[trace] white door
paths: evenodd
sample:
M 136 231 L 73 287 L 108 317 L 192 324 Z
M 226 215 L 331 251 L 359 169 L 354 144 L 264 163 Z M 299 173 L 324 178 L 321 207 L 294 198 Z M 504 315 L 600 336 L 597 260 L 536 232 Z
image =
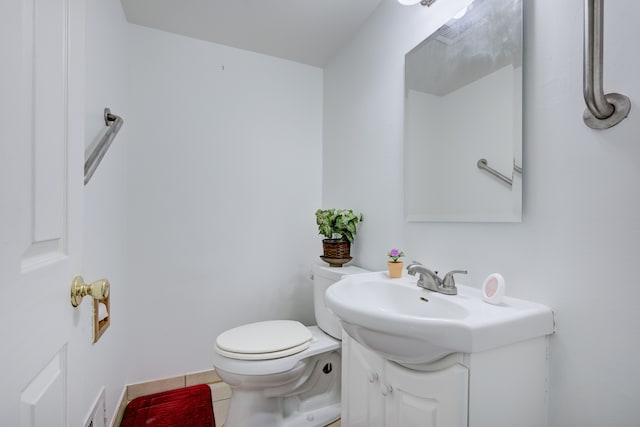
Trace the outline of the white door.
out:
M 44 426 L 80 426 L 82 422 L 74 411 L 74 401 L 82 392 L 82 380 L 74 372 L 82 372 L 78 355 L 78 312 L 70 305 L 70 286 L 73 276 L 80 273 L 82 234 L 83 148 L 83 89 L 84 5 L 80 0 L 1 0 L 0 5 L 0 341 L 0 425 L 8 427 Z

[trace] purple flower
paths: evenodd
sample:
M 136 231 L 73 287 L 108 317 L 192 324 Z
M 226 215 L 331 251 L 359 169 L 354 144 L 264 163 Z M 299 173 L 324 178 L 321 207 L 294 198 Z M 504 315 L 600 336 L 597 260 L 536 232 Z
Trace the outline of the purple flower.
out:
M 401 250 L 395 249 L 391 249 L 386 255 L 390 258 L 391 258 L 393 262 L 398 262 L 398 259 L 404 256 L 404 254 Z

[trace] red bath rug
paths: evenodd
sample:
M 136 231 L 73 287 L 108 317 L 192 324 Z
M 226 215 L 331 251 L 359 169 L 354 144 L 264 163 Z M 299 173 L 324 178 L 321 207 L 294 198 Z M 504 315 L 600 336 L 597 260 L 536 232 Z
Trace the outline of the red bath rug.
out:
M 211 396 L 211 388 L 207 385 L 197 385 L 190 387 L 153 394 L 136 398 L 127 405 L 120 427 L 215 427 Z

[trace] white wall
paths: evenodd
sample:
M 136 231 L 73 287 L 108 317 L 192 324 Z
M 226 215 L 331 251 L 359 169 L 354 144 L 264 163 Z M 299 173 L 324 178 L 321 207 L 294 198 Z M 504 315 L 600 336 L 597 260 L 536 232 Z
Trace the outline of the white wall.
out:
M 640 4 L 633 2 L 608 2 L 605 14 L 605 89 L 626 94 L 632 99 L 632 114 L 621 125 L 606 131 L 593 131 L 582 123 L 582 1 L 557 2 L 549 0 L 525 1 L 523 222 L 519 224 L 446 223 L 405 223 L 403 216 L 403 55 L 466 4 L 466 0 L 440 1 L 429 8 L 400 6 L 395 0 L 385 0 L 369 20 L 324 70 L 323 205 L 353 208 L 366 215 L 354 249 L 357 263 L 371 269 L 384 269 L 386 250 L 401 246 L 409 260 L 417 259 L 442 272 L 454 268 L 469 268 L 469 276 L 459 281 L 478 287 L 491 272 L 501 271 L 507 279 L 508 294 L 551 305 L 556 312 L 557 332 L 552 340 L 550 375 L 550 426 L 636 426 L 640 370 L 637 365 L 640 286 L 634 267 L 640 256 L 640 193 L 636 188 L 640 178 L 640 125 L 638 101 L 640 97 L 640 59 L 631 44 L 640 37 Z
M 110 107 L 113 113 L 124 117 L 125 123 L 91 180 L 84 190 L 84 250 L 82 274 L 87 282 L 108 277 L 112 286 L 111 301 L 112 323 L 98 343 L 92 345 L 92 311 L 90 304 L 82 304 L 81 323 L 85 339 L 83 347 L 86 370 L 78 378 L 85 384 L 85 394 L 82 402 L 74 402 L 88 411 L 98 395 L 100 388 L 104 386 L 108 417 L 114 413 L 125 383 L 127 354 L 127 290 L 129 283 L 127 278 L 124 252 L 126 231 L 125 202 L 126 185 L 125 168 L 126 159 L 125 152 L 130 140 L 128 136 L 130 127 L 127 67 L 127 24 L 120 2 L 91 0 L 86 5 L 85 122 L 85 142 L 86 146 L 103 135 L 106 129 L 103 117 L 103 108 Z M 74 425 L 79 425 L 85 420 L 74 420 Z
M 128 235 L 126 252 L 130 263 L 127 296 L 135 303 L 130 324 L 131 344 L 129 383 L 212 368 L 215 337 L 222 331 L 247 322 L 278 318 L 290 318 L 313 324 L 312 290 L 309 278 L 310 264 L 322 251 L 313 216 L 321 201 L 322 69 L 312 67 L 142 27 L 129 26 L 130 90 L 129 136 L 127 153 Z

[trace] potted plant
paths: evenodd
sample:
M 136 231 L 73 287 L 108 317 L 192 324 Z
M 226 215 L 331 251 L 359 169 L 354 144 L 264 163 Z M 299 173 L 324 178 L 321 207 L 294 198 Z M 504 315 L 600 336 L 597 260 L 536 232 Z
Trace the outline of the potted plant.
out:
M 390 258 L 390 261 L 388 261 L 388 270 L 390 278 L 399 278 L 402 276 L 403 262 L 398 259 L 404 257 L 404 253 L 400 250 L 396 249 L 392 249 L 387 252 L 386 256 Z
M 350 255 L 350 246 L 354 241 L 357 230 L 356 225 L 363 220 L 362 214 L 356 214 L 350 209 L 318 209 L 316 212 L 316 218 L 319 231 L 319 234 L 324 236 L 323 243 L 324 255 L 320 257 L 332 267 L 340 267 L 352 259 Z

